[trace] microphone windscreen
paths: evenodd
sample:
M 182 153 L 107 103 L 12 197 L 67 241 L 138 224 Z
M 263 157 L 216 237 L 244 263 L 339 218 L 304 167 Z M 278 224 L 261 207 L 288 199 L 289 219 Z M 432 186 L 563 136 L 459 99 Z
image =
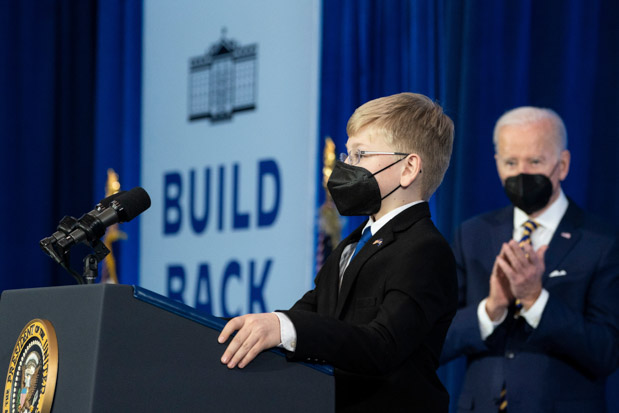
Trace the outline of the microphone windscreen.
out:
M 144 189 L 140 187 L 136 187 L 121 194 L 116 200 L 122 208 L 119 213 L 120 222 L 126 222 L 130 221 L 150 207 L 151 203 L 150 197 Z
M 113 194 L 101 200 L 99 203 L 101 205 L 105 208 L 109 207 L 112 202 L 113 201 L 123 194 L 127 192 L 125 191 L 120 191 L 118 192 Z

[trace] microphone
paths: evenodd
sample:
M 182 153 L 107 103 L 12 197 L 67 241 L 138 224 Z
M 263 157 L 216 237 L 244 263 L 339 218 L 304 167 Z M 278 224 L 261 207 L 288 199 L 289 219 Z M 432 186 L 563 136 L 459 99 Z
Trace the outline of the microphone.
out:
M 58 240 L 58 246 L 64 251 L 70 248 L 74 245 L 85 241 L 90 243 L 102 237 L 108 227 L 116 223 L 129 222 L 150 207 L 151 203 L 150 197 L 144 189 L 140 187 L 136 187 L 128 191 L 123 191 L 106 198 L 99 203 L 94 209 L 78 219 L 74 227 L 65 237 Z
M 128 191 L 121 191 L 102 200 L 96 205 L 94 209 L 78 219 L 66 216 L 61 220 L 58 226 L 58 231 L 51 236 L 40 241 L 41 248 L 55 261 L 62 265 L 65 259 L 65 255 L 72 246 L 81 242 L 85 242 L 91 245 L 104 235 L 107 227 L 117 223 L 128 222 L 149 208 L 151 204 L 150 197 L 142 187 L 136 187 Z

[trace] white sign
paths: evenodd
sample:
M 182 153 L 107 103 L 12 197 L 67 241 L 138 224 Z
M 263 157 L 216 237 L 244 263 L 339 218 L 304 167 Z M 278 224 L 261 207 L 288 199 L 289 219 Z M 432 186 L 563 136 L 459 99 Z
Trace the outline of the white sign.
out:
M 311 286 L 313 275 L 313 248 L 316 182 L 320 17 L 319 1 L 236 1 L 216 2 L 192 1 L 175 2 L 146 0 L 144 6 L 142 151 L 141 184 L 151 196 L 153 206 L 141 216 L 140 257 L 140 285 L 219 316 L 229 316 L 287 308 Z

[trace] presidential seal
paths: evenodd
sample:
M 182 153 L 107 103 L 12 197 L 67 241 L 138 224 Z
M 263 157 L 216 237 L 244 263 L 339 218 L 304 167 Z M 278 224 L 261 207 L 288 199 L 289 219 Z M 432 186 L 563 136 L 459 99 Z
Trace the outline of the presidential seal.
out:
M 34 319 L 27 324 L 22 331 L 12 352 L 3 395 L 3 406 L 2 413 L 50 413 L 55 390 L 58 361 L 57 340 L 54 328 L 48 320 Z

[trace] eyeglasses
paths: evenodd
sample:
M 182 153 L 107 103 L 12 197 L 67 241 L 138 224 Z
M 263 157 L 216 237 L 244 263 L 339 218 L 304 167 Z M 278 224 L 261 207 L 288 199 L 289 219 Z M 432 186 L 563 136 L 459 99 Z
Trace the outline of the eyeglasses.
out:
M 340 153 L 339 157 L 339 161 L 347 163 L 354 166 L 358 164 L 363 156 L 376 155 L 389 155 L 408 156 L 408 153 L 394 152 L 370 151 L 356 150 L 349 154 L 344 153 Z

